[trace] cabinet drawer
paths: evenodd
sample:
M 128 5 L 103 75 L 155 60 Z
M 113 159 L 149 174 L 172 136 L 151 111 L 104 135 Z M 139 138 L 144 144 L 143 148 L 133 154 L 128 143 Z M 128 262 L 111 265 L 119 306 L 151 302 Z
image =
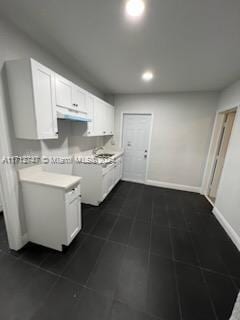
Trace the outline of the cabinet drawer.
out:
M 65 194 L 65 198 L 67 203 L 71 203 L 75 198 L 80 197 L 80 184 Z

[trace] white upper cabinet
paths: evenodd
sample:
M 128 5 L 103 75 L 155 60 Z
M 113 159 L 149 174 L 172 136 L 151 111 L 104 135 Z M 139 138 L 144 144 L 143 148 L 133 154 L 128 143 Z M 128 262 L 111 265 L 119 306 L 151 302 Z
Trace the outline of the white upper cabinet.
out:
M 55 76 L 55 80 L 56 98 L 56 105 L 60 107 L 69 108 L 73 107 L 72 106 L 72 83 L 66 79 L 56 74 Z
M 87 125 L 87 132 L 84 134 L 88 136 L 93 136 L 95 135 L 94 126 L 94 96 L 90 94 L 88 94 L 87 99 L 87 108 L 88 116 L 91 120 Z
M 72 95 L 73 107 L 75 107 L 76 111 L 87 115 L 88 113 L 87 102 L 87 98 L 88 92 L 81 88 L 75 85 L 73 85 L 72 88 Z
M 106 113 L 105 102 L 98 98 L 95 98 L 94 105 L 94 119 L 93 117 L 94 125 L 94 129 L 95 135 L 99 136 L 107 134 L 106 133 Z
M 7 62 L 7 71 L 12 112 L 16 137 L 24 139 L 54 139 L 58 138 L 55 93 L 55 73 L 51 70 L 32 59 L 25 59 L 23 60 L 11 61 Z
M 56 74 L 55 78 L 56 94 L 56 106 L 66 108 L 73 111 L 87 115 L 88 112 L 87 107 L 87 97 L 88 93 L 85 90 L 74 84 L 70 81 L 66 79 L 61 76 Z
M 114 107 L 102 100 L 96 97 L 92 96 L 91 95 L 88 101 L 88 105 L 89 119 L 90 117 L 93 121 L 88 123 L 88 128 L 85 135 L 90 136 L 94 136 L 113 135 L 114 133 Z
M 7 70 L 9 85 L 9 89 L 15 132 L 17 138 L 26 139 L 58 139 L 57 113 L 65 113 L 78 116 L 81 120 L 86 122 L 90 119 L 83 131 L 86 129 L 84 136 L 94 136 L 113 135 L 114 131 L 114 108 L 109 104 L 93 95 L 41 64 L 30 58 L 26 59 L 7 62 Z
M 109 104 L 105 104 L 105 122 L 106 134 L 109 135 L 113 135 L 114 129 L 114 107 Z

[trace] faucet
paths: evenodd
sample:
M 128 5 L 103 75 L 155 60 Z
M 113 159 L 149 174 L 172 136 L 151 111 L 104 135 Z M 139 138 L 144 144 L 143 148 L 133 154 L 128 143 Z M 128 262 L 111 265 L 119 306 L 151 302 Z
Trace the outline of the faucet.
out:
M 102 147 L 97 147 L 92 150 L 93 155 L 95 155 L 96 156 L 98 151 L 102 149 L 103 150 L 105 149 L 101 146 Z

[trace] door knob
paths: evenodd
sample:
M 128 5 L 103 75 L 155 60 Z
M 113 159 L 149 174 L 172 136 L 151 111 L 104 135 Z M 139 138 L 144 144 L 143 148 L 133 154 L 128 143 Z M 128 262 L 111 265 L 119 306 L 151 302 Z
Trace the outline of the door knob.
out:
M 147 158 L 147 155 L 145 153 L 144 158 Z

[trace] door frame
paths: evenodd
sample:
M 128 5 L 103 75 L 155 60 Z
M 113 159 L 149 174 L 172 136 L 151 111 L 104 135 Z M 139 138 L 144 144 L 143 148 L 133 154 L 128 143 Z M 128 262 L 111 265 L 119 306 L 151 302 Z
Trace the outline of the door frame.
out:
M 217 111 L 216 113 L 212 135 L 208 154 L 202 182 L 201 192 L 214 207 L 215 205 L 214 203 L 209 196 L 209 190 L 212 178 L 214 173 L 216 160 L 218 151 L 219 149 L 219 144 L 221 143 L 221 139 L 223 127 L 225 122 L 225 118 L 226 114 L 232 112 L 236 111 L 236 114 L 233 126 L 232 131 L 233 132 L 236 122 L 237 113 L 239 112 L 238 107 L 238 106 L 231 108 Z M 229 141 L 228 146 L 228 148 L 231 142 L 232 133 Z M 226 159 L 228 151 L 227 151 L 225 159 Z M 221 181 L 221 177 L 219 183 L 220 186 Z M 222 173 L 224 169 L 224 165 L 222 171 Z M 217 195 L 216 193 L 216 197 L 217 199 Z
M 121 112 L 120 123 L 120 127 L 119 144 L 123 150 L 123 131 L 124 119 L 124 115 L 147 115 L 151 117 L 150 122 L 150 126 L 148 144 L 148 155 L 147 159 L 146 168 L 145 174 L 144 181 L 142 182 L 130 180 L 123 179 L 126 181 L 129 181 L 138 183 L 142 183 L 147 184 L 147 180 L 149 168 L 149 163 L 151 152 L 151 148 L 152 134 L 153 128 L 154 114 L 151 112 L 139 112 L 127 111 L 123 111 L 125 112 Z

